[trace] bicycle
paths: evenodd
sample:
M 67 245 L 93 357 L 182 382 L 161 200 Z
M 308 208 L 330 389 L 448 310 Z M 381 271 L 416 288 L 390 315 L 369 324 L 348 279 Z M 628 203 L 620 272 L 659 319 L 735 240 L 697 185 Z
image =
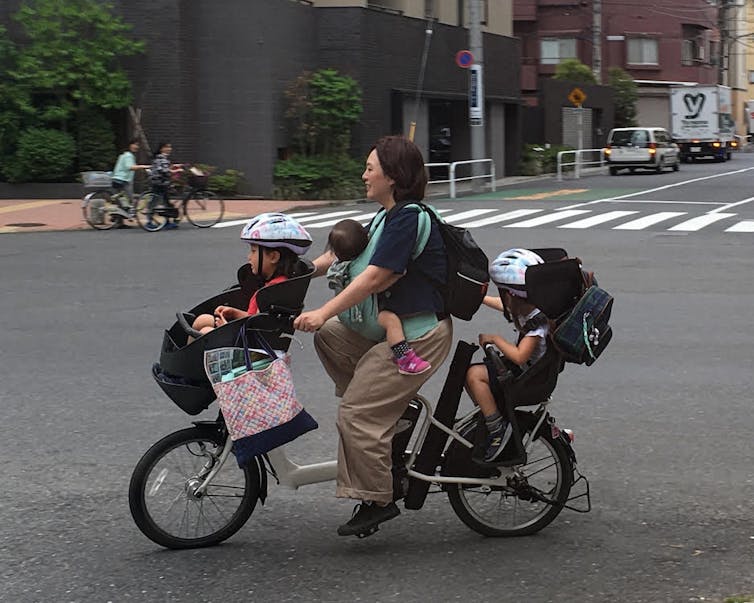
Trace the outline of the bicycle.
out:
M 82 202 L 82 209 L 85 221 L 93 228 L 99 230 L 108 230 L 114 227 L 122 227 L 124 220 L 130 220 L 135 218 L 135 211 L 131 204 L 129 197 L 124 188 L 114 188 L 111 172 L 90 171 L 81 173 L 83 183 L 86 189 L 97 188 L 92 192 L 87 193 Z
M 513 426 L 513 435 L 500 461 L 490 465 L 479 460 L 487 432 L 476 408 L 457 418 L 466 372 L 477 346 L 459 340 L 435 409 L 425 396 L 416 395 L 397 424 L 392 444 L 394 500 L 403 500 L 406 509 L 421 509 L 433 484 L 436 492 L 445 492 L 453 511 L 465 525 L 484 536 L 519 536 L 533 534 L 550 524 L 564 508 L 586 513 L 592 508 L 588 481 L 577 469 L 571 431 L 559 428 L 548 410 L 550 395 L 563 365 L 556 352 L 534 365 L 548 374 L 547 390 L 539 388 L 531 399 L 511 397 L 512 387 L 523 382 L 510 374 L 490 345 L 484 353 L 498 375 L 496 394 L 502 397 L 506 416 Z M 282 445 L 241 468 L 231 457 L 233 445 L 221 415 L 215 421 L 193 421 L 193 426 L 165 436 L 146 451 L 135 467 L 129 485 L 129 508 L 138 529 L 154 543 L 173 550 L 217 545 L 241 529 L 253 513 L 258 501 L 266 501 L 269 474 L 280 485 L 294 489 L 309 484 L 335 480 L 337 461 L 299 465 L 288 458 Z M 292 320 L 301 310 L 313 267 L 309 263 L 306 274 L 260 290 L 258 299 L 262 314 L 228 323 L 199 338 L 187 319 L 223 304 L 241 308 L 248 301 L 249 291 L 239 269 L 239 284 L 177 316 L 177 320 L 165 334 L 159 364 L 153 366 L 152 375 L 163 390 L 186 414 L 198 415 L 214 401 L 214 393 L 203 373 L 203 350 L 234 345 L 241 328 L 262 334 L 274 349 L 287 349 L 293 329 Z M 522 400 L 534 410 L 520 410 Z M 377 527 L 357 536 L 371 536 Z M 573 505 L 576 499 L 583 499 L 581 508 Z M 198 338 L 186 345 L 189 336 Z
M 181 166 L 183 171 L 176 174 L 185 177 L 185 184 L 181 184 L 176 178 L 171 184 L 169 191 L 178 196 L 178 208 L 170 202 L 167 206 L 153 191 L 147 191 L 140 196 L 137 202 L 135 215 L 137 222 L 141 228 L 149 232 L 156 232 L 166 227 L 170 220 L 179 221 L 182 215 L 193 225 L 202 228 L 207 228 L 213 226 L 222 220 L 225 208 L 224 201 L 213 192 L 207 189 L 209 175 L 194 167 Z

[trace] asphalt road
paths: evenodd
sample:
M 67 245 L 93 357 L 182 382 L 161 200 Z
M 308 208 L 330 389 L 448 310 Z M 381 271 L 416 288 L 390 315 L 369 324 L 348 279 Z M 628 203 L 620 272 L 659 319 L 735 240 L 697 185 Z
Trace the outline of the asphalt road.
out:
M 187 308 L 232 283 L 246 252 L 235 228 L 148 233 L 132 231 L 15 234 L 0 237 L 0 270 L 3 282 L 0 310 L 4 318 L 0 435 L 4 486 L 0 504 L 0 601 L 426 601 L 430 600 L 651 602 L 714 601 L 735 593 L 754 592 L 754 450 L 751 445 L 754 342 L 750 316 L 754 296 L 752 236 L 708 228 L 692 233 L 663 230 L 563 229 L 554 224 L 531 228 L 504 228 L 497 224 L 474 229 L 474 236 L 491 256 L 508 246 L 561 246 L 582 258 L 616 299 L 613 315 L 614 341 L 593 368 L 569 366 L 561 378 L 551 409 L 561 425 L 573 428 L 580 469 L 591 480 L 593 511 L 585 515 L 565 511 L 547 528 L 533 537 L 505 540 L 484 538 L 467 529 L 454 515 L 442 494 L 433 495 L 421 511 L 406 511 L 368 540 L 338 538 L 334 529 L 350 515 L 352 505 L 334 498 L 334 484 L 311 485 L 294 492 L 272 487 L 267 504 L 227 544 L 203 551 L 165 552 L 142 536 L 130 518 L 127 502 L 129 474 L 144 451 L 160 437 L 191 422 L 151 381 L 149 368 L 158 355 L 163 329 L 173 323 L 175 310 Z M 297 384 L 308 409 L 322 427 L 291 444 L 292 457 L 299 462 L 329 460 L 336 453 L 335 400 L 307 335 L 302 335 L 303 351 L 292 345 Z M 524 185 L 532 193 L 577 186 L 592 191 L 582 203 L 717 173 L 752 167 L 748 157 L 740 156 L 730 163 L 684 166 L 678 174 L 586 178 L 563 185 L 549 181 Z M 751 171 L 668 189 L 690 214 L 716 209 L 691 202 L 734 203 L 750 196 Z M 482 308 L 473 323 L 456 322 L 456 336 L 474 341 L 477 332 L 508 329 L 493 312 Z M 314 281 L 306 302 L 313 308 L 331 295 L 323 282 Z M 474 199 L 473 207 L 522 207 L 532 201 L 501 200 Z M 551 210 L 567 204 L 552 197 L 535 202 Z M 437 396 L 442 377 L 434 377 L 423 392 Z M 469 200 L 437 204 L 451 210 L 473 206 Z M 313 229 L 317 250 L 322 249 L 327 229 Z M 630 198 L 658 200 L 659 191 Z

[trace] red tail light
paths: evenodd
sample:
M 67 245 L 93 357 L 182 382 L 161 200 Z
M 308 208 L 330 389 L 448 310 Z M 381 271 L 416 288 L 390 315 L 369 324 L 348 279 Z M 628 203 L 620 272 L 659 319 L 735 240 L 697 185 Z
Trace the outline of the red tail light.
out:
M 651 155 L 656 153 L 656 143 L 648 143 L 648 148 L 649 152 Z

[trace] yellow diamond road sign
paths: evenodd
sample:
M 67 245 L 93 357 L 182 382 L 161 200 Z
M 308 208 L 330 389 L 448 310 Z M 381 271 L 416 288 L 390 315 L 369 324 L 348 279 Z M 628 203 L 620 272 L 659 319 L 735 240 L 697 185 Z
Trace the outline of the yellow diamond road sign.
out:
M 586 98 L 586 94 L 579 88 L 577 87 L 572 90 L 568 96 L 568 100 L 577 107 L 582 105 Z

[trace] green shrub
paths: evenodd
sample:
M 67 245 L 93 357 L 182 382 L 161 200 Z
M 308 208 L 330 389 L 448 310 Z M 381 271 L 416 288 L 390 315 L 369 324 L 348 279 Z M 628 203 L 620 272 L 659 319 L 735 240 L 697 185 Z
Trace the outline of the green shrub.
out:
M 30 128 L 23 131 L 19 136 L 16 156 L 7 160 L 3 165 L 5 176 L 12 182 L 55 181 L 70 179 L 76 151 L 75 141 L 69 134 L 57 130 L 40 128 Z
M 117 155 L 115 144 L 115 137 L 112 125 L 108 118 L 101 112 L 94 109 L 90 109 L 80 112 L 77 122 L 78 171 L 108 171 L 113 168 Z
M 232 196 L 237 195 L 244 178 L 243 172 L 233 169 L 229 169 L 219 172 L 217 167 L 212 165 L 197 163 L 195 167 L 209 174 L 208 185 L 209 190 L 225 196 Z
M 274 173 L 275 198 L 300 199 L 351 199 L 363 196 L 363 184 L 360 177 L 363 171 L 363 163 L 346 156 L 329 156 L 319 155 L 307 156 L 295 155 L 290 158 L 276 162 Z
M 557 172 L 557 156 L 560 151 L 571 150 L 570 146 L 556 145 L 549 146 L 536 144 L 529 144 L 524 147 L 519 168 L 520 173 L 527 176 L 551 173 Z

